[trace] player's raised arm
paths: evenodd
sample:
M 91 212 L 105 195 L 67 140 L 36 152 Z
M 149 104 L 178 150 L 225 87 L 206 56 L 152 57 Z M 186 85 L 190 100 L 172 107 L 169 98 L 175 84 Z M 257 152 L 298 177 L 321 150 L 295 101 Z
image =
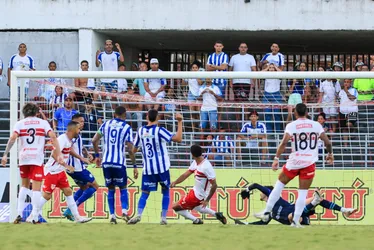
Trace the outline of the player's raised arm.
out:
M 100 163 L 99 147 L 99 143 L 102 136 L 101 131 L 100 133 L 100 129 L 95 135 L 93 138 L 92 142 L 95 154 L 95 159 L 97 168 L 98 167 L 100 167 L 101 161 Z
M 13 133 L 9 139 L 7 143 L 7 145 L 4 153 L 2 159 L 1 164 L 2 166 L 6 166 L 7 160 L 7 156 L 14 144 L 18 137 L 18 133 L 17 132 L 13 132 Z
M 332 150 L 332 144 L 328 137 L 327 136 L 325 132 L 324 132 L 320 134 L 320 139 L 323 141 L 326 148 L 326 150 L 328 153 L 328 155 L 326 157 L 326 162 L 329 164 L 333 164 L 334 158 Z
M 269 196 L 271 192 L 268 188 L 261 185 L 257 183 L 254 183 L 250 185 L 245 189 L 241 191 L 241 195 L 242 199 L 244 199 L 249 198 L 250 192 L 251 191 L 255 189 L 259 190 L 261 192 L 267 196 Z
M 182 137 L 183 127 L 183 118 L 182 114 L 178 113 L 177 113 L 175 117 L 177 119 L 178 123 L 177 133 L 172 137 L 172 141 L 177 142 L 182 142 L 183 136 Z
M 171 183 L 170 187 L 172 188 L 179 184 L 180 183 L 181 183 L 185 180 L 192 174 L 193 174 L 193 171 L 188 170 L 184 173 L 173 182 Z
M 275 156 L 273 161 L 272 168 L 273 170 L 277 170 L 279 165 L 279 158 L 284 151 L 286 147 L 288 142 L 291 138 L 291 135 L 287 132 L 287 128 L 286 127 L 286 131 L 280 144 L 277 149 L 276 156 Z

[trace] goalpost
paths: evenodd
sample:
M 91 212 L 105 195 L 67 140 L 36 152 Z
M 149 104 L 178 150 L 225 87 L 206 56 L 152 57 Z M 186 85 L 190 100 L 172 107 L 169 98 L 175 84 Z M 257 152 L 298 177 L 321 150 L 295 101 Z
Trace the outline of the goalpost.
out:
M 244 123 L 251 121 L 247 114 L 253 110 L 260 111 L 260 120 L 269 123 L 282 123 L 283 129 L 288 111 L 287 102 L 277 103 L 266 103 L 262 102 L 263 92 L 259 92 L 259 99 L 251 102 L 236 102 L 228 100 L 218 103 L 218 111 L 220 122 L 227 122 L 226 126 L 220 127 L 213 131 L 207 129 L 202 131 L 197 127 L 200 110 L 191 107 L 201 107 L 201 102 L 190 102 L 176 95 L 168 96 L 162 101 L 149 101 L 137 96 L 132 98 L 125 94 L 112 93 L 108 94 L 98 88 L 93 91 L 74 87 L 71 80 L 69 84 L 62 86 L 71 93 L 77 91 L 85 93 L 80 105 L 84 107 L 87 99 L 91 99 L 95 95 L 100 97 L 92 102 L 98 102 L 103 110 L 103 120 L 112 118 L 113 108 L 117 105 L 142 103 L 143 107 L 141 116 L 144 123 L 146 105 L 159 103 L 162 107 L 162 126 L 167 126 L 169 130 L 175 131 L 176 127 L 174 116 L 176 112 L 182 112 L 184 116 L 184 136 L 185 142 L 180 145 L 172 143 L 169 148 L 173 168 L 172 181 L 188 167 L 191 159 L 188 153 L 189 146 L 193 143 L 200 143 L 206 146 L 207 135 L 217 136 L 220 129 L 225 129 L 224 135 L 230 137 L 233 142 L 231 151 L 218 160 L 214 159 L 218 183 L 222 183 L 211 206 L 217 209 L 224 209 L 230 218 L 248 219 L 248 215 L 261 210 L 261 204 L 252 195 L 250 204 L 243 203 L 239 195 L 241 189 L 251 182 L 255 182 L 266 185 L 272 185 L 276 179 L 276 175 L 269 170 L 275 150 L 283 135 L 283 131 L 271 132 L 267 138 L 267 144 L 262 145 L 260 139 L 256 139 L 257 151 L 248 150 L 248 141 L 240 139 L 240 130 Z M 11 132 L 17 120 L 22 119 L 21 110 L 25 102 L 37 100 L 30 93 L 25 97 L 25 79 L 31 79 L 30 89 L 37 88 L 40 84 L 37 79 L 61 78 L 65 79 L 84 78 L 95 78 L 97 87 L 101 78 L 126 79 L 157 79 L 164 78 L 175 82 L 175 79 L 257 79 L 283 79 L 285 85 L 289 79 L 363 79 L 374 78 L 374 72 L 240 72 L 113 72 L 91 71 L 87 72 L 77 71 L 11 71 L 10 118 L 10 128 Z M 370 102 L 357 104 L 367 109 L 364 118 L 368 128 L 363 132 L 349 133 L 350 138 L 349 146 L 353 150 L 347 153 L 344 149 L 344 143 L 343 134 L 335 134 L 331 136 L 334 144 L 338 145 L 338 164 L 328 168 L 321 160 L 319 167 L 326 170 L 329 182 L 324 184 L 322 180 L 317 183 L 318 186 L 325 187 L 330 198 L 338 201 L 342 198 L 346 205 L 351 204 L 361 206 L 360 217 L 350 220 L 349 218 L 341 219 L 343 224 L 353 221 L 363 220 L 365 215 L 364 204 L 371 204 L 365 201 L 369 188 L 373 188 L 372 171 L 369 167 L 374 167 L 374 162 L 370 155 L 374 146 L 373 131 L 370 126 L 374 119 L 374 105 Z M 18 171 L 17 141 L 10 152 L 10 223 L 17 216 L 17 188 L 20 182 Z M 172 201 L 182 197 L 193 184 L 192 176 L 188 181 L 180 185 L 189 187 L 174 190 L 171 196 Z M 135 214 L 136 206 L 139 196 L 139 187 L 134 184 L 130 196 L 131 213 Z M 155 217 L 161 208 L 159 199 L 155 198 L 153 211 L 148 214 L 149 218 L 146 222 L 155 222 Z M 97 205 L 93 205 L 89 213 L 98 218 L 105 218 L 105 202 L 99 214 Z M 325 105 L 313 103 L 308 105 L 311 109 L 311 114 L 313 119 Z M 269 107 L 282 117 L 282 121 L 275 121 L 273 114 L 270 120 L 265 120 Z M 323 211 L 319 216 L 329 221 L 337 221 L 337 215 Z M 282 195 L 292 201 L 297 196 L 292 188 Z M 136 116 L 129 118 L 133 127 L 137 127 L 137 120 Z M 186 90 L 186 85 L 182 90 L 175 87 L 174 92 L 180 93 Z M 43 84 L 53 87 L 59 84 L 47 82 Z M 141 162 L 138 156 L 137 164 L 141 167 Z M 157 191 L 152 197 L 160 196 Z M 171 219 L 176 215 L 170 212 Z M 128 168 L 128 177 L 132 174 Z M 350 191 L 355 192 L 349 197 Z M 339 108 L 339 103 L 333 105 Z M 70 179 L 70 185 L 75 183 Z M 260 89 L 264 86 L 261 81 Z M 354 164 L 358 164 L 357 171 Z M 97 181 L 103 183 L 102 178 Z M 168 105 L 173 107 L 167 110 Z M 334 120 L 331 124 L 338 123 Z M 226 140 L 222 138 L 216 141 Z M 286 156 L 289 152 L 282 154 Z

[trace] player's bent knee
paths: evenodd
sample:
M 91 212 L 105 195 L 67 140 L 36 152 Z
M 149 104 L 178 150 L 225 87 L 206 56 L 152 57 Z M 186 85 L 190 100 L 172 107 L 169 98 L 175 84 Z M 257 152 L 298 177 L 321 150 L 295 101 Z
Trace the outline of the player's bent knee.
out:
M 175 211 L 179 211 L 184 210 L 180 205 L 179 203 L 175 203 L 172 205 L 172 209 Z
M 45 200 L 50 200 L 52 195 L 51 193 L 44 192 L 43 191 L 42 196 Z
M 115 186 L 111 185 L 107 187 L 109 190 L 114 190 L 115 188 Z
M 72 194 L 72 190 L 69 186 L 69 188 L 66 188 L 62 189 L 63 192 L 65 196 L 71 196 Z
M 279 175 L 278 180 L 279 178 L 279 181 L 286 185 L 286 184 L 292 180 L 293 179 L 289 177 L 282 171 Z
M 97 190 L 99 189 L 99 184 L 95 181 L 90 185 Z
M 35 191 L 40 191 L 41 190 L 41 186 L 42 182 L 40 181 L 33 181 L 32 186 L 32 190 Z

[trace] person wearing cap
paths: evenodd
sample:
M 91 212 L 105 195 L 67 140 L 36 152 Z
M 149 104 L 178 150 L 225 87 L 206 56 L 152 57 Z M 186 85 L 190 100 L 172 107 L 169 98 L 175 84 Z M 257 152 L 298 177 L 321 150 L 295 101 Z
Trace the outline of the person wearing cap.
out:
M 95 133 L 103 122 L 102 121 L 103 117 L 101 113 L 97 110 L 91 98 L 86 98 L 85 101 L 85 105 L 82 110 L 79 111 L 84 115 L 84 126 L 82 134 L 82 136 L 85 140 L 84 139 L 84 144 L 87 145 L 87 143 L 91 141 L 90 138 L 92 138 Z
M 68 96 L 68 97 L 65 98 L 64 103 L 64 107 L 58 108 L 54 114 L 53 123 L 53 130 L 59 133 L 64 133 L 66 130 L 70 121 L 71 121 L 73 115 L 77 113 L 78 113 L 73 107 L 74 103 L 72 98 Z
M 344 68 L 342 63 L 340 62 L 335 62 L 333 65 L 332 69 L 335 71 L 344 71 Z
M 150 79 L 144 79 L 144 87 L 146 91 L 145 96 L 145 100 L 148 101 L 158 101 L 162 100 L 165 96 L 165 92 L 166 84 L 167 84 L 166 79 L 163 78 L 159 79 L 154 79 L 148 78 Z M 159 63 L 158 59 L 154 58 L 153 57 L 150 61 L 151 68 L 148 72 L 159 72 L 163 71 L 159 68 Z M 147 105 L 148 110 L 150 109 L 154 109 L 158 110 L 159 108 L 159 104 L 151 104 Z
M 373 99 L 374 95 L 374 79 L 370 79 L 366 78 L 367 79 L 355 79 L 353 85 L 354 88 L 357 89 L 359 95 L 357 100 L 360 101 L 368 101 Z M 369 67 L 365 64 L 361 66 L 361 71 L 364 72 L 369 71 Z
M 265 123 L 258 121 L 259 115 L 257 111 L 254 110 L 249 113 L 250 122 L 244 124 L 240 132 L 242 134 L 238 136 L 239 142 L 242 140 L 247 140 L 246 147 L 249 151 L 249 155 L 251 158 L 251 163 L 253 163 L 252 159 L 253 160 L 259 160 L 260 158 L 265 161 L 268 157 L 267 131 Z M 243 157 L 242 156 L 242 146 L 238 144 L 239 158 Z M 259 146 L 261 142 L 261 147 Z M 261 151 L 260 153 L 260 149 L 262 149 Z M 266 163 L 262 162 L 260 163 Z
M 355 70 L 358 71 L 362 71 L 362 66 L 366 65 L 361 61 L 358 61 L 355 65 Z

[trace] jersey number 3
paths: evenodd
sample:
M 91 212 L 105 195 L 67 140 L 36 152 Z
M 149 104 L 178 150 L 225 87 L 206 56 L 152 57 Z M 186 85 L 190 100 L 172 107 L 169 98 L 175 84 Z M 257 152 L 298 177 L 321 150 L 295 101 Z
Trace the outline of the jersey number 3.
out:
M 28 144 L 32 144 L 35 140 L 35 133 L 36 133 L 35 129 L 31 128 L 27 130 L 27 132 L 29 135 L 29 136 L 26 140 L 26 141 Z
M 318 141 L 318 136 L 317 134 L 313 132 L 308 135 L 307 133 L 303 132 L 299 134 L 293 133 L 294 139 L 295 151 L 302 150 L 304 150 L 308 148 L 313 150 L 314 149 L 317 147 Z

